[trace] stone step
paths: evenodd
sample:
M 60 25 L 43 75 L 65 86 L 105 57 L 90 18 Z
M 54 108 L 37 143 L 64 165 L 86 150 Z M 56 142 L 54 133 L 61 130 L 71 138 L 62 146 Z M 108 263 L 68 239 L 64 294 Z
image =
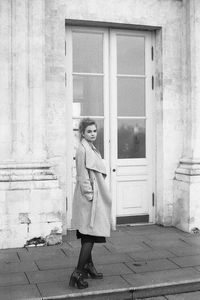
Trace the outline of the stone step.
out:
M 138 287 L 132 287 L 106 290 L 96 291 L 91 291 L 81 290 L 75 293 L 68 294 L 64 295 L 60 295 L 52 297 L 52 296 L 48 297 L 44 297 L 41 299 L 48 300 L 57 300 L 59 299 L 66 300 L 70 299 L 77 300 L 83 299 L 88 300 L 127 300 L 162 296 L 166 295 L 183 293 L 188 292 L 192 292 L 200 290 L 200 279 L 196 280 L 187 280 L 180 282 L 169 283 L 163 284 L 158 284 L 146 285 Z

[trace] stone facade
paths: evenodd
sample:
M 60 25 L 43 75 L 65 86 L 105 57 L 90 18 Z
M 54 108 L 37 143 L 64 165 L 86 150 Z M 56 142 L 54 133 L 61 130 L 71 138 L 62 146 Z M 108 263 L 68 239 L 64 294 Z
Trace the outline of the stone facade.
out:
M 63 192 L 53 168 L 53 164 L 49 162 L 47 140 L 47 113 L 48 105 L 46 96 L 45 61 L 45 2 L 41 0 L 32 1 L 14 0 L 0 2 L 0 31 L 1 45 L 0 62 L 1 66 L 0 77 L 0 112 L 1 116 L 0 125 L 0 237 L 0 248 L 21 247 L 25 245 L 27 241 L 33 238 L 42 236 L 43 238 L 57 234 L 61 241 L 63 204 Z
M 0 163 L 0 248 L 21 247 L 30 239 L 39 236 L 45 237 L 55 233 L 65 233 L 67 228 L 66 205 L 69 191 L 68 180 L 70 175 L 67 171 L 68 160 L 66 155 L 70 141 L 65 139 L 68 128 L 68 119 L 67 98 L 65 86 L 65 20 L 75 20 L 84 25 L 91 21 L 98 25 L 155 30 L 155 51 L 156 139 L 156 222 L 165 225 L 174 225 L 189 232 L 193 227 L 199 227 L 199 208 L 198 201 L 200 156 L 199 152 L 200 130 L 199 114 L 200 78 L 199 68 L 200 62 L 200 39 L 198 34 L 200 25 L 200 2 L 196 0 L 50 0 L 0 0 Z

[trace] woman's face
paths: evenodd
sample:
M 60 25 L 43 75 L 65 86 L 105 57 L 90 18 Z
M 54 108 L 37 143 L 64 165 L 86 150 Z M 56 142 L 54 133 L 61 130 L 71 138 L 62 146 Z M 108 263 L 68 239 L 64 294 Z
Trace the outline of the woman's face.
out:
M 96 140 L 97 134 L 97 129 L 95 125 L 90 125 L 88 126 L 87 126 L 84 133 L 83 132 L 83 137 L 89 142 L 94 142 Z

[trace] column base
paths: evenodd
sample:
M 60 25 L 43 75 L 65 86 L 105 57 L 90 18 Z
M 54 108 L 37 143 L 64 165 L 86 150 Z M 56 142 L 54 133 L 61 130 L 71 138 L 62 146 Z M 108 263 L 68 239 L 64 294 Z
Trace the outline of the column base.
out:
M 174 226 L 184 231 L 188 232 L 192 232 L 196 229 L 200 229 L 200 164 L 196 162 L 182 161 L 180 165 L 176 171 L 174 182 L 174 192 L 173 213 L 173 217 L 172 221 Z
M 52 171 L 49 164 L 45 163 L 16 164 L 12 163 L 8 164 L 0 164 L 0 247 L 1 249 L 17 247 L 23 247 L 32 239 L 40 237 L 51 244 L 61 242 L 62 238 L 62 227 L 63 199 L 62 190 L 60 189 L 58 180 Z

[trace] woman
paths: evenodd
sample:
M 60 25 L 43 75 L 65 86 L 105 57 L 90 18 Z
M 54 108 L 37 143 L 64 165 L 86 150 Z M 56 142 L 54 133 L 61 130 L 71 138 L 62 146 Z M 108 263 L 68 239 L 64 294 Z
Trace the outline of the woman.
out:
M 89 274 L 91 278 L 96 279 L 104 278 L 102 273 L 98 273 L 94 266 L 92 258 L 92 251 L 94 243 L 106 243 L 106 237 L 110 237 L 111 198 L 107 187 L 105 183 L 106 171 L 103 161 L 99 152 L 93 144 L 97 136 L 97 126 L 94 120 L 87 118 L 81 121 L 79 127 L 80 138 L 80 143 L 76 153 L 76 160 L 77 180 L 74 195 L 73 203 L 72 222 L 73 228 L 77 228 L 77 238 L 81 238 L 81 247 L 77 267 L 71 276 L 69 286 L 73 287 L 76 286 L 80 289 L 87 288 L 89 283 L 84 280 Z

